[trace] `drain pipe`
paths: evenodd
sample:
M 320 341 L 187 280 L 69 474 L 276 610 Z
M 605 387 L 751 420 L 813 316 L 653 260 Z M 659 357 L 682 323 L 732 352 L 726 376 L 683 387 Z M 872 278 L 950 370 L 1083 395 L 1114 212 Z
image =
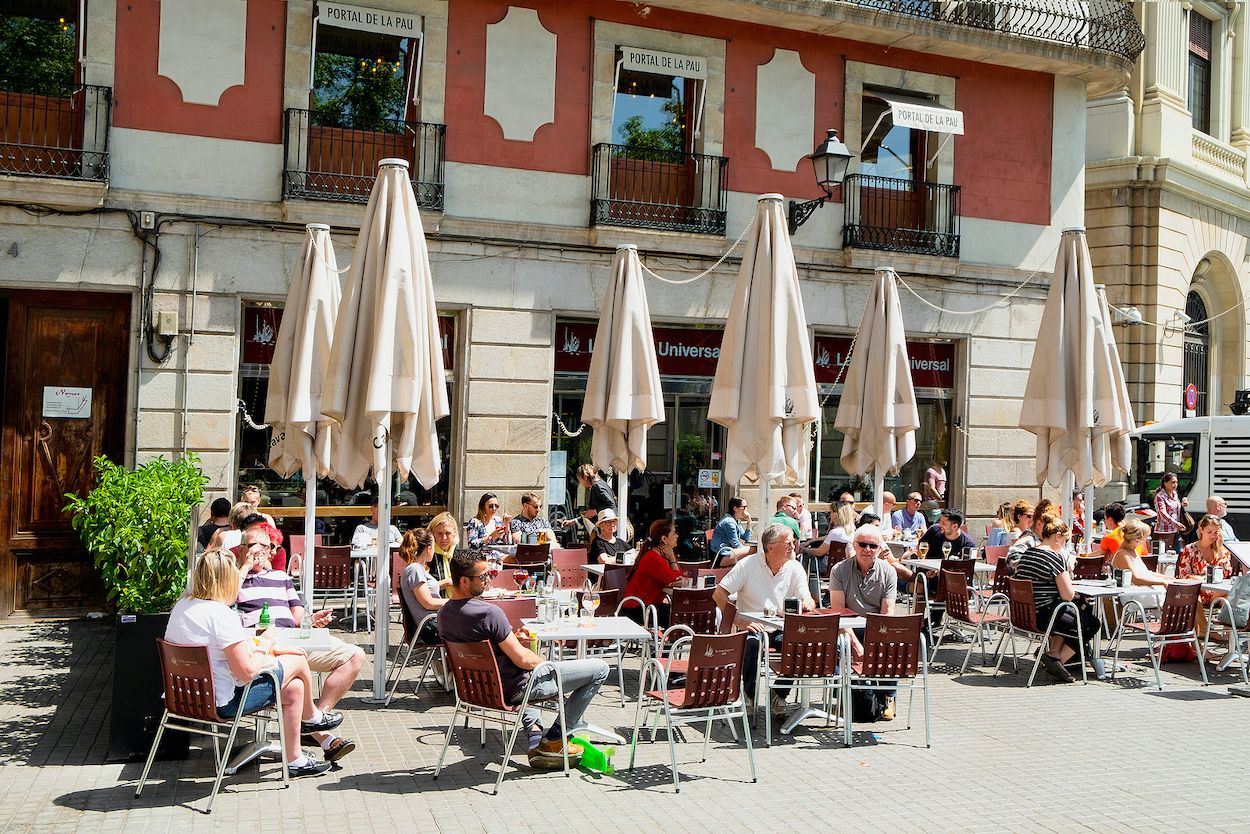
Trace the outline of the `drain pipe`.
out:
M 189 429 L 189 401 L 190 349 L 194 342 L 196 301 L 198 284 L 198 267 L 200 247 L 201 228 L 198 223 L 194 225 L 192 260 L 190 282 L 190 298 L 188 332 L 188 337 L 184 351 L 184 365 L 182 383 L 181 450 L 184 458 L 187 452 L 187 440 Z

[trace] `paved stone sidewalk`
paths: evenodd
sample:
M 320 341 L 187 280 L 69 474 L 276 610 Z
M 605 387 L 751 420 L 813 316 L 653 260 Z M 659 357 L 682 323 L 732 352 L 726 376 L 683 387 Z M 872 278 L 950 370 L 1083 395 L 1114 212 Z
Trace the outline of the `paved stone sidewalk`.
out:
M 840 734 L 816 724 L 763 749 L 762 727 L 756 732 L 759 784 L 749 782 L 745 750 L 718 728 L 706 763 L 699 762 L 702 735 L 695 727 L 681 731 L 682 793 L 673 795 L 665 742 L 639 746 L 637 770 L 624 772 L 629 750 L 617 751 L 615 776 L 533 774 L 522 766 L 509 772 L 499 796 L 490 795 L 501 749 L 497 731 L 482 751 L 475 730 L 457 733 L 442 778 L 430 780 L 452 703 L 427 687 L 417 699 L 406 683 L 389 710 L 366 705 L 364 680 L 344 703 L 344 732 L 360 745 L 339 770 L 318 779 L 297 780 L 284 792 L 271 763 L 227 779 L 211 817 L 198 813 L 211 785 L 211 751 L 195 748 L 186 763 L 158 763 L 141 800 L 133 797 L 141 764 L 105 764 L 113 634 L 106 622 L 75 621 L 0 627 L 0 798 L 0 832 L 277 831 L 303 832 L 434 831 L 565 832 L 620 827 L 644 832 L 769 831 L 799 826 L 818 831 L 1245 831 L 1250 825 L 1250 791 L 1245 789 L 1243 732 L 1250 710 L 1250 700 L 1228 696 L 1232 675 L 1215 676 L 1213 686 L 1202 688 L 1194 665 L 1166 667 L 1164 693 L 1149 690 L 1150 668 L 1133 662 L 1127 676 L 1112 683 L 1023 686 L 1023 676 L 976 671 L 953 680 L 963 649 L 943 649 L 932 679 L 933 749 L 925 749 L 919 707 L 912 731 L 900 720 L 858 732 L 854 748 L 843 748 Z M 619 708 L 613 677 L 591 711 L 592 721 L 628 730 L 634 711 Z

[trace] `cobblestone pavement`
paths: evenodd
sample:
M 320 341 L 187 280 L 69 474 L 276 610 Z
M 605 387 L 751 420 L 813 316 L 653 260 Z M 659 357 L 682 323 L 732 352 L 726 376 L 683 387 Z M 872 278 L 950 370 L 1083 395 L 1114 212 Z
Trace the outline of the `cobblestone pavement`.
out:
M 932 678 L 933 748 L 925 749 L 919 706 L 912 731 L 903 720 L 873 725 L 845 749 L 839 734 L 816 723 L 763 749 L 762 727 L 756 731 L 759 784 L 749 782 L 745 750 L 716 729 L 707 762 L 699 762 L 702 735 L 697 727 L 681 731 L 682 793 L 673 794 L 665 743 L 639 746 L 637 770 L 606 777 L 531 773 L 518 754 L 498 797 L 490 795 L 501 749 L 496 731 L 482 751 L 475 731 L 457 735 L 440 781 L 430 779 L 451 707 L 450 697 L 426 688 L 418 699 L 407 681 L 388 710 L 368 705 L 365 679 L 344 701 L 344 733 L 360 745 L 340 770 L 281 789 L 272 763 L 227 778 L 211 817 L 198 813 L 211 786 L 211 749 L 193 747 L 189 761 L 157 764 L 141 799 L 133 797 L 141 765 L 105 763 L 113 635 L 107 622 L 71 621 L 0 627 L 0 725 L 5 743 L 0 752 L 0 832 L 278 830 L 314 833 L 325 831 L 545 832 L 596 829 L 630 819 L 632 829 L 676 832 L 779 830 L 797 825 L 821 831 L 1245 831 L 1250 824 L 1250 795 L 1240 771 L 1250 700 L 1228 695 L 1232 675 L 1214 676 L 1211 687 L 1201 687 L 1195 665 L 1167 666 L 1164 692 L 1154 692 L 1140 650 L 1115 683 L 1023 685 L 1023 676 L 975 670 L 959 680 L 952 678 L 963 649 L 942 649 Z M 620 709 L 612 676 L 589 714 L 594 722 L 629 730 L 634 711 Z M 629 755 L 624 749 L 615 760 L 623 768 Z

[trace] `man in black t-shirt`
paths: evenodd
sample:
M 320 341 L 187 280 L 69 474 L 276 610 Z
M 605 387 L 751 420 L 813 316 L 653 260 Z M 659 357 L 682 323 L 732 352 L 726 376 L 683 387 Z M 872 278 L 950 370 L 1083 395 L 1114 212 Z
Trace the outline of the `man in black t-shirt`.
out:
M 449 643 L 476 643 L 486 639 L 491 643 L 500 673 L 504 697 L 512 704 L 520 704 L 531 672 L 544 663 L 543 659 L 519 642 L 501 608 L 480 599 L 490 581 L 488 563 L 479 552 L 457 551 L 451 559 L 452 596 L 438 611 L 439 630 L 443 640 Z M 609 667 L 605 661 L 598 659 L 560 661 L 547 666 L 533 682 L 530 692 L 531 701 L 555 695 L 557 691 L 554 665 L 559 668 L 565 695 L 564 717 L 570 727 L 575 727 L 608 675 Z M 522 717 L 528 740 L 529 765 L 537 769 L 563 769 L 564 731 L 557 719 L 544 735 L 538 710 L 527 708 Z M 577 766 L 582 750 L 581 745 L 567 743 L 570 766 Z
M 976 544 L 962 529 L 964 517 L 960 511 L 952 509 L 945 509 L 941 511 L 938 523 L 929 527 L 919 540 L 929 546 L 927 559 L 944 558 L 943 547 L 948 541 L 951 545 L 950 558 L 962 558 L 966 548 L 976 549 Z

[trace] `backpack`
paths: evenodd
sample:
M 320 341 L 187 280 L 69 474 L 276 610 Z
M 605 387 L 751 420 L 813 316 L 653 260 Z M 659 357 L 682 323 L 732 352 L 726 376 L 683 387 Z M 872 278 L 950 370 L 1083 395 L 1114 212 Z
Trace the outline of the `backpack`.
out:
M 874 723 L 880 720 L 886 708 L 886 698 L 880 691 L 854 689 L 851 693 L 851 701 L 852 721 L 858 723 Z

